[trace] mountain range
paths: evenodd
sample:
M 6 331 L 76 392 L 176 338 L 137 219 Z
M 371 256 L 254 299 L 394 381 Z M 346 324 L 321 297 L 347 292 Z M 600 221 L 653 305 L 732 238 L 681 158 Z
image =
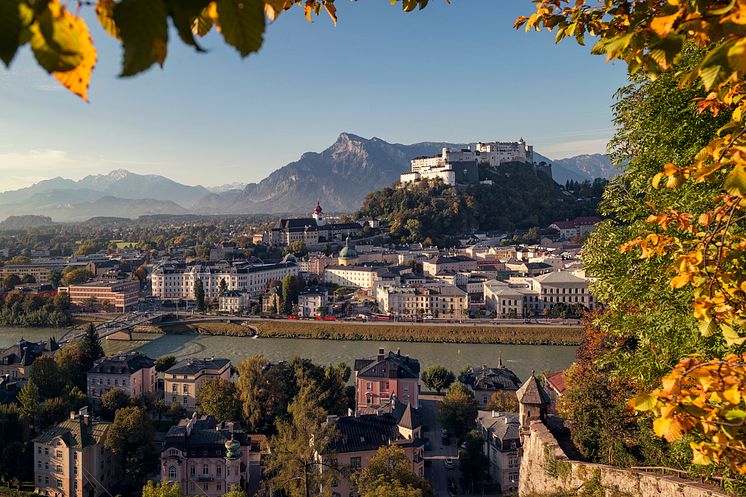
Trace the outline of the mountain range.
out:
M 350 133 L 341 133 L 335 143 L 320 153 L 312 152 L 304 153 L 299 159 L 275 171 L 258 183 L 234 183 L 212 188 L 184 185 L 162 176 L 137 174 L 121 169 L 105 175 L 90 175 L 77 181 L 59 177 L 39 182 L 29 187 L 0 193 L 0 219 L 10 216 L 31 214 L 48 216 L 58 222 L 85 220 L 93 216 L 136 217 L 155 214 L 231 214 L 308 212 L 318 200 L 328 212 L 350 212 L 357 209 L 368 192 L 389 186 L 399 178 L 400 173 L 409 169 L 409 161 L 414 157 L 439 153 L 443 147 L 462 148 L 468 144 L 425 142 L 408 145 L 387 142 L 378 138 L 366 139 Z M 604 154 L 583 155 L 554 161 L 535 152 L 535 160 L 552 163 L 554 180 L 563 185 L 567 180 L 584 181 L 598 177 L 609 178 L 619 173 Z

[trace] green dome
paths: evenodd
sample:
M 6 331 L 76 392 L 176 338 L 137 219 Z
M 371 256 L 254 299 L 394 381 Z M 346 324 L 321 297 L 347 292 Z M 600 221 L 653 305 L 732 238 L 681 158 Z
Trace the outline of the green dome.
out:
M 347 237 L 344 247 L 340 250 L 339 255 L 340 258 L 350 259 L 357 258 L 358 256 L 357 252 L 354 245 L 350 245 L 349 237 Z
M 226 454 L 226 459 L 236 459 L 240 458 L 240 443 L 232 438 L 225 442 Z

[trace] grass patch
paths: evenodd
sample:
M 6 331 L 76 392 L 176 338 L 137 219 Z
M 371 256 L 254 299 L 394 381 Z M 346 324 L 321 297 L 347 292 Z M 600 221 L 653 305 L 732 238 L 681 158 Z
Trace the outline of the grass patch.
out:
M 570 326 L 544 326 L 448 325 L 429 326 L 402 324 L 390 324 L 302 321 L 260 320 L 250 322 L 252 328 L 256 329 L 261 338 L 304 338 L 350 340 L 468 343 L 533 344 L 549 345 L 578 345 L 581 340 L 581 328 Z M 245 331 L 249 331 L 247 326 L 241 326 Z

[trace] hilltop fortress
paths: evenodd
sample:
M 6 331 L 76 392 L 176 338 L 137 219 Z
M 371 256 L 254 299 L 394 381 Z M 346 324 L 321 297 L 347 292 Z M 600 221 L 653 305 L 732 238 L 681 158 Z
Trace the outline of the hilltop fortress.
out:
M 479 142 L 465 149 L 455 150 L 443 148 L 440 155 L 420 157 L 411 160 L 411 172 L 401 174 L 400 181 L 403 185 L 424 179 L 433 179 L 440 178 L 446 185 L 467 184 L 479 183 L 479 165 L 486 165 L 494 168 L 504 163 L 513 162 L 532 164 L 536 172 L 540 171 L 552 178 L 551 166 L 544 163 L 535 164 L 533 146 L 527 144 L 522 137 L 518 142 L 493 142 L 483 143 Z

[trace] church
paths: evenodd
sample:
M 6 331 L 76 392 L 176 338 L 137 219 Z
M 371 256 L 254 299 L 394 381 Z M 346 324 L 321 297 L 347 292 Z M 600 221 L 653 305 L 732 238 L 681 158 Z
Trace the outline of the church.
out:
M 313 210 L 312 217 L 308 218 L 281 218 L 269 232 L 269 244 L 273 246 L 287 246 L 296 241 L 303 241 L 307 247 L 311 247 L 331 242 L 344 240 L 348 237 L 359 237 L 362 233 L 362 226 L 357 222 L 343 223 L 325 223 L 323 210 L 318 201 L 316 206 Z

